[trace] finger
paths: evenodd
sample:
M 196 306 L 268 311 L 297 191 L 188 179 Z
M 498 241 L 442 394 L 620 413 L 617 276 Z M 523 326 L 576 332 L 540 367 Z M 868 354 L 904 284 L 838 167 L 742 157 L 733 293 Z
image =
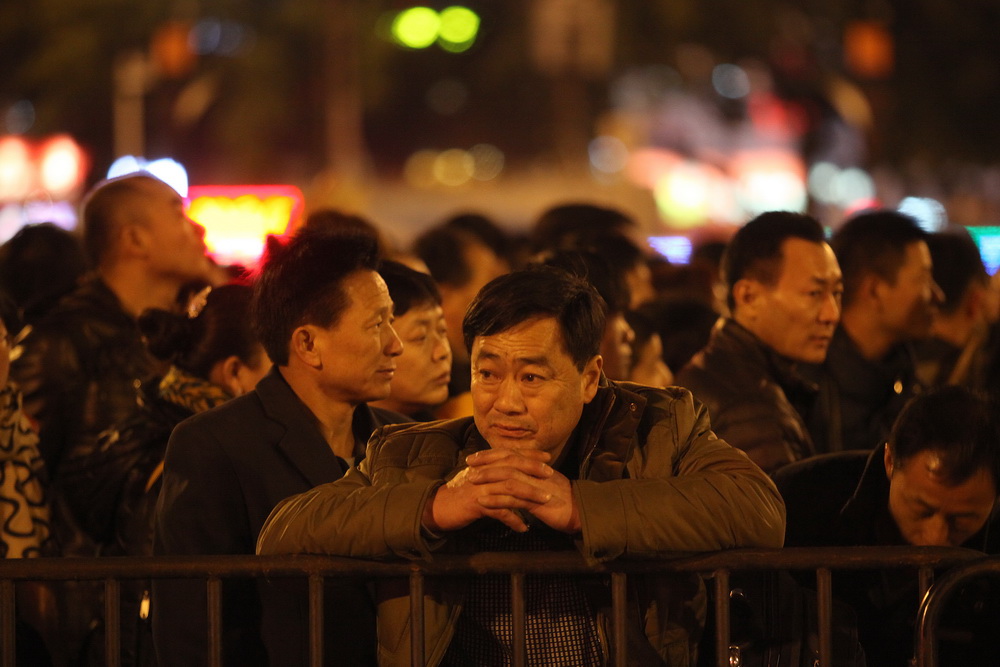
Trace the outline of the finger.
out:
M 466 458 L 467 465 L 472 466 L 486 465 L 500 460 L 512 458 L 520 458 L 537 461 L 546 462 L 550 460 L 551 456 L 548 452 L 532 449 L 521 449 L 502 448 L 484 450 L 474 453 Z
M 528 526 L 518 514 L 508 509 L 501 509 L 503 510 L 487 512 L 486 515 L 503 523 L 513 530 L 522 533 L 528 531 Z
M 551 477 L 554 473 L 554 469 L 543 461 L 514 456 L 510 456 L 499 460 L 484 463 L 479 461 L 468 467 L 470 480 L 474 480 L 481 471 L 488 470 L 515 470 L 529 476 L 544 479 Z
M 525 466 L 505 465 L 501 463 L 475 468 L 469 468 L 466 477 L 469 482 L 480 485 L 511 480 L 518 480 L 529 483 L 543 482 L 551 478 L 555 472 L 545 464 L 534 462 L 538 465 Z
M 506 480 L 506 481 L 480 487 L 482 492 L 476 497 L 483 505 L 483 499 L 500 498 L 500 501 L 492 500 L 486 500 L 487 506 L 496 507 L 520 507 L 525 508 L 549 502 L 554 494 L 546 489 L 516 480 Z

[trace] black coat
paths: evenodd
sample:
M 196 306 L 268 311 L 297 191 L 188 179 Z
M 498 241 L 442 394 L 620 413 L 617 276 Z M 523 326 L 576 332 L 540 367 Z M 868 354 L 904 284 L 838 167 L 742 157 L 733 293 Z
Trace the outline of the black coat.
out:
M 851 451 L 822 455 L 787 466 L 775 473 L 774 479 L 786 503 L 786 546 L 901 546 L 906 545 L 888 509 L 889 481 L 884 470 L 884 444 L 869 452 Z M 904 667 L 912 654 L 915 618 L 918 606 L 917 576 L 913 570 L 834 572 L 833 591 L 835 596 L 850 604 L 858 614 L 859 636 L 867 657 L 867 664 L 876 667 Z M 982 624 L 997 624 L 997 588 L 983 588 L 988 582 L 981 582 L 962 592 L 946 611 L 944 627 L 957 627 L 972 630 Z M 1000 553 L 1000 517 L 995 513 L 982 529 L 961 546 L 992 554 Z M 942 665 L 987 664 L 967 657 L 978 655 L 982 649 L 979 644 L 959 643 L 942 646 Z
M 334 455 L 315 424 L 315 417 L 293 392 L 276 368 L 259 383 L 255 391 L 182 422 L 173 432 L 167 448 L 161 494 L 158 502 L 154 552 L 158 555 L 199 554 L 253 554 L 260 529 L 271 510 L 281 499 L 340 478 L 348 469 L 345 461 Z M 229 580 L 223 586 L 223 645 L 225 665 L 305 665 L 308 657 L 306 582 Z M 158 581 L 154 584 L 152 612 L 155 644 L 160 665 L 187 667 L 206 663 L 207 633 L 205 582 Z M 326 659 L 345 665 L 375 664 L 375 608 L 362 581 L 339 584 L 326 586 Z M 409 421 L 402 415 L 361 405 L 354 413 L 355 454 L 360 459 L 371 431 L 385 424 Z

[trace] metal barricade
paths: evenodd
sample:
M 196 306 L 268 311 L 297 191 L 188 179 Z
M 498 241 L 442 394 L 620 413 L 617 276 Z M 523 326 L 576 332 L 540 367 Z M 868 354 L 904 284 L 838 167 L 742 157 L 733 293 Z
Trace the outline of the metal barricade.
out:
M 938 651 L 937 632 L 945 605 L 956 591 L 972 579 L 984 576 L 1000 577 L 1000 557 L 982 557 L 978 560 L 959 565 L 948 572 L 935 583 L 922 599 L 917 617 L 915 646 L 917 667 L 938 667 Z
M 981 553 L 970 550 L 928 547 L 847 547 L 843 548 L 793 548 L 778 550 L 735 550 L 698 554 L 664 554 L 599 563 L 588 563 L 576 552 L 486 553 L 465 556 L 437 555 L 430 561 L 380 562 L 324 556 L 223 556 L 128 558 L 65 558 L 0 560 L 0 667 L 14 667 L 15 617 L 14 584 L 19 581 L 105 581 L 106 653 L 109 665 L 116 667 L 120 660 L 120 581 L 132 579 L 204 579 L 207 585 L 209 622 L 207 630 L 210 665 L 222 665 L 221 624 L 222 578 L 301 577 L 308 579 L 310 665 L 323 663 L 323 583 L 326 578 L 409 578 L 413 666 L 424 665 L 425 648 L 423 599 L 426 579 L 492 574 L 510 575 L 514 624 L 514 666 L 526 665 L 524 588 L 525 576 L 561 574 L 608 577 L 611 581 L 614 649 L 613 665 L 628 665 L 625 637 L 627 579 L 629 575 L 695 573 L 713 577 L 716 594 L 717 664 L 722 667 L 729 665 L 729 577 L 732 572 L 780 570 L 816 571 L 820 665 L 832 665 L 831 624 L 832 607 L 831 572 L 835 570 L 916 569 L 921 597 L 927 592 L 936 569 L 948 568 L 984 558 Z M 933 596 L 927 596 L 926 627 L 921 624 L 922 647 L 933 646 L 936 618 Z

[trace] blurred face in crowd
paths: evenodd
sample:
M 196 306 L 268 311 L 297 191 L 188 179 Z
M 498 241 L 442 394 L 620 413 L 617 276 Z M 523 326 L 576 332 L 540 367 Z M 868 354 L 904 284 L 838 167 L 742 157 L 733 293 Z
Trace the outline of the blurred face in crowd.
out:
M 648 337 L 643 345 L 637 347 L 635 351 L 635 359 L 629 380 L 637 383 L 657 387 L 664 387 L 673 383 L 673 374 L 663 359 L 662 341 L 658 333 L 653 333 Z
M 608 315 L 603 338 L 601 342 L 600 353 L 604 360 L 604 372 L 610 378 L 616 380 L 623 380 L 628 379 L 633 359 L 633 346 L 635 334 L 622 312 Z
M 915 241 L 905 247 L 904 260 L 893 283 L 879 280 L 875 289 L 878 296 L 883 326 L 899 341 L 923 337 L 929 333 L 937 309 L 944 297 L 933 279 L 931 254 L 925 241 Z
M 470 281 L 461 287 L 443 284 L 438 285 L 442 298 L 442 305 L 447 323 L 448 333 L 454 354 L 464 359 L 466 355 L 462 333 L 462 323 L 466 310 L 482 287 L 494 279 L 509 272 L 509 266 L 486 245 L 476 240 L 470 240 L 463 249 L 464 258 L 471 270 Z
M 531 449 L 546 451 L 556 460 L 580 419 L 584 407 L 596 394 L 602 363 L 601 355 L 596 355 L 579 370 L 566 350 L 560 325 L 553 317 L 532 318 L 500 333 L 475 338 L 472 348 L 472 394 L 475 424 L 492 448 Z
M 142 179 L 135 184 L 143 193 L 141 230 L 147 239 L 152 269 L 164 277 L 183 283 L 199 281 L 210 281 L 213 277 L 211 260 L 207 257 L 204 241 L 204 228 L 187 217 L 181 196 L 166 184 L 154 179 Z
M 349 274 L 344 280 L 342 286 L 347 296 L 349 305 L 331 327 L 324 328 L 313 325 L 305 325 L 313 339 L 320 365 L 320 382 L 323 392 L 332 399 L 351 404 L 356 404 L 388 397 L 396 367 L 396 358 L 402 353 L 402 344 L 392 325 L 392 304 L 386 284 L 377 272 L 365 269 Z
M 997 495 L 997 489 L 989 470 L 982 468 L 965 481 L 957 484 L 950 483 L 941 473 L 941 460 L 934 450 L 925 450 L 913 455 L 901 465 L 895 465 L 888 446 L 885 455 L 885 469 L 890 482 L 889 509 L 902 537 L 908 544 L 916 546 L 960 546 L 979 531 L 990 517 Z
M 387 407 L 411 416 L 416 412 L 440 405 L 447 400 L 452 358 L 442 307 L 432 302 L 412 306 L 405 314 L 396 317 L 393 326 L 403 343 L 403 352 L 396 360 L 396 370 L 391 386 L 391 392 Z
M 835 256 L 829 245 L 792 237 L 785 240 L 781 246 L 781 265 L 778 277 L 772 286 L 752 278 L 741 279 L 734 285 L 735 319 L 754 334 L 766 345 L 788 359 L 810 363 L 820 363 L 824 361 L 835 328 L 840 318 L 840 308 L 843 286 L 841 273 Z

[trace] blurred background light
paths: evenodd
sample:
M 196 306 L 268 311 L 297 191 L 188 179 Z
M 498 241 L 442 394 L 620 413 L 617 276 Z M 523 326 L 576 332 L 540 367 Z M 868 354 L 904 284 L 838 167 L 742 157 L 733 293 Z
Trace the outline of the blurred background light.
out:
M 480 24 L 480 18 L 475 12 L 468 8 L 461 6 L 452 6 L 444 9 L 439 13 L 440 25 L 438 34 L 442 49 L 452 52 L 463 52 L 472 46 L 476 38 Z
M 187 172 L 182 164 L 170 158 L 162 158 L 148 162 L 143 158 L 129 155 L 120 157 L 113 162 L 107 173 L 107 178 L 113 178 L 141 171 L 147 172 L 168 184 L 183 197 L 188 197 L 189 181 Z
M 468 151 L 473 160 L 474 166 L 473 178 L 479 181 L 487 181 L 492 180 L 498 177 L 504 169 L 505 161 L 504 153 L 500 149 L 493 145 L 483 143 L 474 146 Z
M 715 90 L 719 95 L 731 99 L 740 99 L 746 97 L 750 92 L 750 81 L 749 77 L 744 69 L 734 64 L 721 64 L 714 67 L 712 73 L 712 83 Z
M 664 257 L 672 264 L 689 264 L 692 250 L 692 244 L 690 238 L 683 236 L 669 236 L 652 236 L 648 238 L 648 242 L 651 248 Z
M 606 174 L 615 174 L 623 171 L 628 163 L 629 155 L 628 147 L 617 137 L 607 136 L 598 136 L 589 143 L 588 152 L 590 163 L 593 169 Z
M 86 169 L 86 157 L 83 151 L 72 138 L 67 135 L 60 135 L 50 139 L 41 147 L 39 169 L 40 184 L 54 199 L 60 199 L 69 196 L 82 185 Z
M 433 169 L 434 177 L 443 185 L 455 187 L 466 184 L 473 176 L 475 172 L 475 160 L 469 152 L 461 149 L 450 149 L 442 152 L 435 158 Z
M 397 43 L 412 49 L 421 49 L 429 47 L 438 39 L 441 22 L 440 14 L 428 7 L 414 7 L 401 11 L 392 22 L 391 32 Z
M 944 205 L 934 199 L 923 197 L 906 197 L 899 203 L 897 210 L 914 218 L 920 227 L 929 233 L 934 233 L 943 230 L 948 224 L 947 214 Z

